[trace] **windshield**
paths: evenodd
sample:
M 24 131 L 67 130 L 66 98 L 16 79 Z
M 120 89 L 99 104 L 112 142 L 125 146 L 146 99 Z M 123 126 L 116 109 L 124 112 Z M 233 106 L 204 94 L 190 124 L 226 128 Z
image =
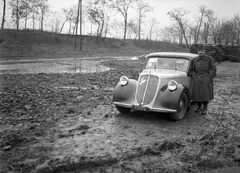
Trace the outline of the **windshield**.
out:
M 187 72 L 188 63 L 189 65 L 189 60 L 185 59 L 174 58 L 162 57 L 152 57 L 154 58 L 149 58 L 146 64 L 146 69 L 167 69 L 183 71 Z

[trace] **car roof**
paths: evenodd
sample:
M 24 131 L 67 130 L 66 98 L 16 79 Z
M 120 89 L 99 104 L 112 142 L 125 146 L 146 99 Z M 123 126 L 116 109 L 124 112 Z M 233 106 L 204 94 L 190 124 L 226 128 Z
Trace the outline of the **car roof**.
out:
M 147 55 L 147 58 L 154 57 L 166 57 L 181 58 L 185 58 L 191 60 L 197 57 L 199 55 L 197 54 L 190 53 L 176 52 L 154 52 L 156 53 L 151 53 Z

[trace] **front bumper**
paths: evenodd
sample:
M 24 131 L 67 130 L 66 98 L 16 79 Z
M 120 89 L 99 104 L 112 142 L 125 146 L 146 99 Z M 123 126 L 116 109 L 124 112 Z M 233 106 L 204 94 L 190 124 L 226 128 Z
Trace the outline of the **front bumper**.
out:
M 119 102 L 113 102 L 113 104 L 119 106 L 123 107 L 130 108 L 134 111 L 139 111 L 152 112 L 150 111 L 154 112 L 169 113 L 174 113 L 178 111 L 174 109 L 163 108 L 159 107 L 160 108 L 154 108 L 147 105 L 142 105 L 144 106 L 138 105 L 134 105 L 134 104 L 132 105 Z

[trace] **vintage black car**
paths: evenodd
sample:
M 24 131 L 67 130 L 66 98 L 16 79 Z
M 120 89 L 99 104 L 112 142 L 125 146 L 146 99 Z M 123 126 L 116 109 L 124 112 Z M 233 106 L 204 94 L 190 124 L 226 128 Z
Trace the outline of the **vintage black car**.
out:
M 138 80 L 130 79 L 126 76 L 122 76 L 116 87 L 114 91 L 113 98 L 113 103 L 116 107 L 119 112 L 123 113 L 127 113 L 131 111 L 144 111 L 148 112 L 150 111 L 164 113 L 169 113 L 170 117 L 174 120 L 181 120 L 185 115 L 190 108 L 192 95 L 193 83 L 191 75 L 191 66 L 193 59 L 197 57 L 197 54 L 187 53 L 161 52 L 152 53 L 147 56 L 144 70 L 140 74 Z

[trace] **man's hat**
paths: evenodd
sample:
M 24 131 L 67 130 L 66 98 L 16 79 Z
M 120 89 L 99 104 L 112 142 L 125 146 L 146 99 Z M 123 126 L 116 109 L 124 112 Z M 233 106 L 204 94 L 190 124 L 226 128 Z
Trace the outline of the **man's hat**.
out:
M 205 46 L 203 45 L 199 45 L 198 47 L 198 51 L 203 50 L 205 50 Z

